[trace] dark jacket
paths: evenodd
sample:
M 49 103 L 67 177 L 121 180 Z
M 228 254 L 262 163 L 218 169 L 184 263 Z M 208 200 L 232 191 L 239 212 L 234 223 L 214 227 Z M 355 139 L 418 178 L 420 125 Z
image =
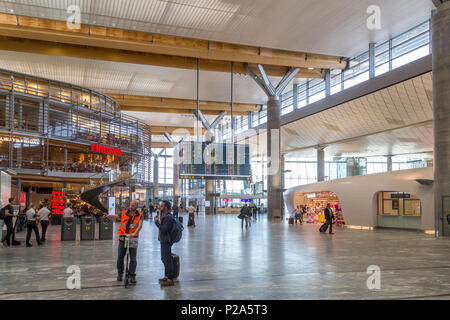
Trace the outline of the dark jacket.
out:
M 324 211 L 325 219 L 328 220 L 328 221 L 333 219 L 334 217 L 332 210 L 332 209 L 327 207 Z
M 173 228 L 174 219 L 172 215 L 168 214 L 162 218 L 160 223 L 159 221 L 155 222 L 155 224 L 159 229 L 159 234 L 158 238 L 161 243 L 172 243 L 172 240 L 170 234 Z

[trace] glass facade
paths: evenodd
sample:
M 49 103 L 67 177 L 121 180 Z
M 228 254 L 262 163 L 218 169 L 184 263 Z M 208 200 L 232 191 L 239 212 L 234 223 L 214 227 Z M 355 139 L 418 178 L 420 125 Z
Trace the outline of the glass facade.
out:
M 429 20 L 387 41 L 375 45 L 375 76 L 378 76 L 416 60 L 425 56 L 431 54 L 431 45 L 430 22 Z M 344 71 L 338 70 L 331 70 L 330 79 L 330 94 L 332 95 L 354 86 L 362 82 L 369 80 L 369 49 L 348 61 L 349 65 L 348 69 Z M 324 79 L 296 79 L 297 93 L 297 108 L 301 108 L 325 98 L 326 96 L 326 84 Z M 283 93 L 281 97 L 282 106 L 280 111 L 282 116 L 294 111 L 294 88 Z M 266 106 L 263 106 L 262 111 L 252 113 L 252 120 L 253 128 L 267 122 L 267 115 Z M 245 121 L 240 120 L 236 122 L 235 128 L 235 132 L 241 132 L 246 130 L 244 123 L 248 123 L 248 116 L 244 116 Z M 231 137 L 231 130 L 229 126 L 221 133 L 227 137 Z

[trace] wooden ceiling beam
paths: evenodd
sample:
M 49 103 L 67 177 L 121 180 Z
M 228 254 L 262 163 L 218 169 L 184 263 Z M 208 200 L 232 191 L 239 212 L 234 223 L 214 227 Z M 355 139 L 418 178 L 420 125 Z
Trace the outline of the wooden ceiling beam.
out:
M 151 145 L 152 148 L 173 148 L 173 146 L 171 144 L 167 142 L 168 143 L 162 142 L 152 142 Z
M 0 30 L 0 50 L 29 53 L 85 59 L 124 63 L 181 69 L 196 70 L 196 59 L 176 56 L 157 54 L 152 54 L 123 50 L 107 49 L 103 48 L 64 44 L 45 41 L 24 39 L 4 36 Z M 199 67 L 201 71 L 227 72 L 231 72 L 231 62 L 199 59 Z M 324 78 L 324 72 L 320 69 L 310 70 L 302 68 L 295 78 Z M 279 77 L 284 76 L 289 67 L 281 67 L 264 65 L 265 69 L 268 76 Z M 248 74 L 243 63 L 234 63 L 234 73 L 239 74 Z M 255 64 L 250 64 L 251 69 L 257 74 L 259 73 Z
M 196 100 L 184 99 L 167 98 L 144 96 L 140 96 L 116 94 L 111 94 L 105 93 L 110 97 L 117 101 L 121 106 L 134 107 L 140 107 L 176 109 L 182 109 L 197 110 L 197 104 Z M 231 112 L 231 107 L 229 102 L 205 101 L 200 101 L 200 111 L 218 111 L 220 112 L 224 111 Z M 255 104 L 233 103 L 233 111 L 247 113 L 253 111 L 260 111 L 263 105 Z
M 196 135 L 195 128 L 191 127 L 187 127 L 169 126 L 158 126 L 152 125 L 151 127 L 151 131 L 152 135 L 163 135 L 164 133 L 168 133 L 171 135 L 185 135 L 185 132 L 188 132 L 191 136 Z M 205 132 L 205 129 L 201 127 L 201 132 L 202 136 Z
M 155 113 L 159 113 L 182 114 L 187 114 L 191 115 L 193 109 L 188 109 L 166 108 L 159 108 L 144 106 L 134 106 L 120 105 L 121 112 L 122 111 L 147 112 Z M 216 111 L 204 110 L 200 109 L 204 115 L 220 115 L 221 113 L 220 111 Z M 245 112 L 233 111 L 233 115 L 235 116 L 248 115 L 248 112 Z
M 66 21 L 60 21 L 6 14 L 0 14 L 0 34 L 12 37 L 79 45 L 157 54 L 222 61 L 248 63 L 289 67 L 325 69 L 345 69 L 347 65 L 346 60 L 340 57 L 259 47 L 188 38 L 136 31 L 82 24 L 78 29 L 68 29 Z

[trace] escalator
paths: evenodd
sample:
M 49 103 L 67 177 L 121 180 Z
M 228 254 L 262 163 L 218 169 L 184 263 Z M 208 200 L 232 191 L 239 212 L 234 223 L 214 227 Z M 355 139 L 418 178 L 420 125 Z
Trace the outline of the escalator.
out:
M 125 179 L 121 179 L 108 184 L 98 186 L 88 190 L 82 193 L 80 197 L 82 200 L 103 212 L 108 214 L 108 209 L 103 205 L 99 198 L 102 193 L 109 191 L 112 187 L 119 186 L 129 186 L 135 183 L 134 177 L 130 177 Z

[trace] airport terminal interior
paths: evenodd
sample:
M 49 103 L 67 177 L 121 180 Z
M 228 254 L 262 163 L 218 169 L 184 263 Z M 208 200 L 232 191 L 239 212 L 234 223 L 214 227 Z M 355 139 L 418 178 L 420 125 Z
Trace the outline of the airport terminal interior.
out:
M 171 300 L 450 299 L 450 19 L 450 0 L 279 0 L 0 0 L 0 249 L 0 300 L 42 299 L 61 300 Z

